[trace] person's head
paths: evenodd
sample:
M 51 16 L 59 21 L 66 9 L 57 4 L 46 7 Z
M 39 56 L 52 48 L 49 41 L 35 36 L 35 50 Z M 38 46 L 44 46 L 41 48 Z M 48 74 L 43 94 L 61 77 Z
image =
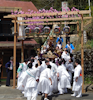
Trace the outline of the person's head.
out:
M 46 65 L 49 65 L 49 61 L 47 60 L 45 60 Z
M 56 50 L 60 49 L 58 48 L 60 47 L 56 46 Z
M 62 61 L 60 61 L 59 60 L 58 65 L 61 65 L 62 63 Z
M 71 52 L 70 55 L 71 59 L 73 56 L 73 54 Z
M 75 60 L 75 65 L 78 66 L 76 65 L 80 64 L 80 60 L 78 59 Z
M 58 44 L 60 44 L 60 40 L 59 39 Z
M 62 59 L 62 64 L 65 64 L 66 63 L 65 59 Z
M 38 66 L 38 64 L 35 64 L 36 69 Z
M 44 46 L 43 48 L 45 51 L 46 47 L 46 46 Z
M 42 62 L 39 58 L 38 60 L 41 66 Z
M 69 41 L 66 43 L 70 45 L 70 41 Z
M 28 59 L 26 59 L 23 61 L 27 64 L 28 63 Z
M 51 65 L 48 65 L 47 68 L 51 69 Z
M 10 61 L 13 61 L 13 57 L 10 57 Z
M 73 61 L 70 57 L 69 62 L 69 63 L 73 62 Z
M 28 66 L 30 68 L 32 68 L 32 63 L 29 63 Z
M 64 50 L 67 55 L 68 51 L 66 47 Z

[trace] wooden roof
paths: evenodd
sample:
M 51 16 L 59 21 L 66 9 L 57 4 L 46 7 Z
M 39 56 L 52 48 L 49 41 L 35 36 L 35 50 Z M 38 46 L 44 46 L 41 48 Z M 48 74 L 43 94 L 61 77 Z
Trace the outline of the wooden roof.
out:
M 22 11 L 27 12 L 28 10 L 28 9 L 36 11 L 38 11 L 38 10 L 32 2 L 20 1 L 14 1 L 8 0 L 10 1 L 6 0 L 0 0 L 0 8 L 1 10 L 0 11 L 3 10 L 5 11 L 4 8 L 5 10 L 7 7 L 8 11 L 6 10 L 7 12 L 11 12 L 11 9 L 12 11 L 14 7 L 15 9 L 16 10 L 20 9 L 18 10 L 22 9 Z M 10 11 L 9 9 L 10 7 Z

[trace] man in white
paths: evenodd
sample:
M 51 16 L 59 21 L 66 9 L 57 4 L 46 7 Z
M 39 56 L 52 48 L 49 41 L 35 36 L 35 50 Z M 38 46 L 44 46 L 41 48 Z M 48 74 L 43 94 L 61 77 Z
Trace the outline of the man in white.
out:
M 17 79 L 18 77 L 17 84 L 17 89 L 21 90 L 25 90 L 24 89 L 23 87 L 20 87 L 21 76 L 23 72 L 24 72 L 28 69 L 27 62 L 28 64 L 28 60 L 26 58 L 25 61 L 22 63 L 20 63 L 19 68 L 17 70 Z
M 65 48 L 61 56 L 61 58 L 64 58 L 66 62 L 68 62 L 70 58 L 70 56 L 66 48 Z
M 76 96 L 77 98 L 82 97 L 82 69 L 80 63 L 80 62 L 77 58 L 75 62 L 76 67 L 74 73 L 74 80 L 72 92 L 73 90 L 74 92 L 75 93 L 70 96 Z
M 59 81 L 58 82 L 58 86 L 59 94 L 62 94 L 67 93 L 67 88 L 71 88 L 70 80 L 70 76 L 67 71 L 65 65 L 65 60 L 64 59 L 61 61 L 59 61 L 59 66 L 58 67 L 57 74 Z
M 50 92 L 50 85 L 52 85 L 51 74 L 51 65 L 47 65 L 49 66 L 44 70 L 41 72 L 40 79 L 38 86 L 38 91 L 40 91 L 45 94 L 45 96 L 44 100 L 48 100 L 47 97 Z
M 45 65 L 51 65 L 51 77 L 52 81 L 51 90 L 49 95 L 53 94 L 51 93 L 53 92 L 57 92 L 58 91 L 58 87 L 57 76 L 57 65 L 56 64 L 51 62 L 51 60 L 50 62 L 48 58 L 47 60 L 49 61 L 45 63 L 47 64 Z
M 66 68 L 70 76 L 70 83 L 72 80 L 72 74 L 74 71 L 74 67 L 72 63 L 74 61 L 70 58 L 69 62 L 70 63 L 66 64 Z
M 30 63 L 28 64 L 29 68 L 24 72 L 24 77 L 22 77 L 22 80 L 20 84 L 22 85 L 23 88 L 24 86 L 24 97 L 27 97 L 27 100 L 36 100 L 37 94 L 37 84 L 36 75 L 39 70 L 38 69 L 38 64 L 35 65 L 36 69 L 33 69 L 32 67 L 32 63 Z

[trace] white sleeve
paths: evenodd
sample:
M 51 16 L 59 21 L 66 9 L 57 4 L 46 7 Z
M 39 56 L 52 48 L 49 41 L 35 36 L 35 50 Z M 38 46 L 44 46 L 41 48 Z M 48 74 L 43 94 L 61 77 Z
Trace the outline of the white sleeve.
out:
M 51 78 L 51 70 L 49 69 L 47 70 L 48 76 L 48 78 Z
M 81 72 L 80 68 L 77 68 L 75 69 L 74 78 L 79 77 Z

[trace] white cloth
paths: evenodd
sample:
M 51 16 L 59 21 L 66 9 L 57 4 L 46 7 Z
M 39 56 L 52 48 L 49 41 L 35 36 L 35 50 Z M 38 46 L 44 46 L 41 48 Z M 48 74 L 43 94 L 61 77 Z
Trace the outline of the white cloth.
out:
M 51 76 L 52 82 L 51 89 L 52 93 L 54 90 L 55 92 L 59 89 L 58 88 L 57 75 L 57 65 L 54 63 L 50 62 L 51 67 L 52 65 L 51 72 Z
M 82 78 L 81 73 L 82 75 L 82 69 L 80 65 L 76 65 L 78 66 L 75 68 L 74 74 L 74 78 L 73 89 L 71 90 L 75 91 L 79 91 L 82 86 Z M 78 77 L 77 83 L 76 81 L 75 81 L 77 77 Z
M 63 90 L 62 89 L 71 88 L 70 80 L 70 76 L 67 71 L 65 66 L 62 64 L 62 65 L 58 67 L 57 73 L 59 73 L 59 77 L 58 88 L 59 92 L 61 90 L 62 93 Z
M 13 61 L 9 61 L 11 62 L 10 67 L 11 70 L 13 70 Z
M 24 72 L 24 77 L 22 78 L 21 85 L 25 86 L 24 91 L 24 96 L 27 97 L 31 96 L 32 98 L 33 96 L 36 97 L 37 95 L 37 88 L 36 90 L 37 86 L 36 77 L 36 73 L 38 72 L 38 68 L 34 69 L 28 69 L 28 70 Z
M 25 89 L 23 87 L 19 87 L 21 86 L 20 83 L 22 79 L 22 78 L 24 75 L 24 73 L 28 68 L 27 64 L 24 62 L 25 63 L 21 63 L 19 67 L 21 70 L 17 73 L 19 73 L 19 76 L 17 82 L 17 89 L 21 90 Z
M 70 56 L 67 52 L 67 55 L 64 50 L 61 56 L 61 58 L 64 58 L 66 62 L 68 62 L 70 58 Z
M 51 70 L 48 68 L 46 68 L 46 69 L 42 71 L 40 76 L 40 80 L 38 84 L 38 91 L 40 91 L 40 92 L 48 94 L 50 91 L 50 82 L 49 78 L 51 78 Z
M 68 63 L 70 64 L 67 64 L 66 68 L 70 76 L 70 83 L 72 79 L 72 74 L 74 71 L 74 67 L 72 63 Z
M 62 45 L 57 43 L 57 45 L 59 48 L 60 50 L 62 46 L 60 46 Z
M 46 49 L 42 50 L 41 49 L 41 54 L 42 54 L 46 53 Z

